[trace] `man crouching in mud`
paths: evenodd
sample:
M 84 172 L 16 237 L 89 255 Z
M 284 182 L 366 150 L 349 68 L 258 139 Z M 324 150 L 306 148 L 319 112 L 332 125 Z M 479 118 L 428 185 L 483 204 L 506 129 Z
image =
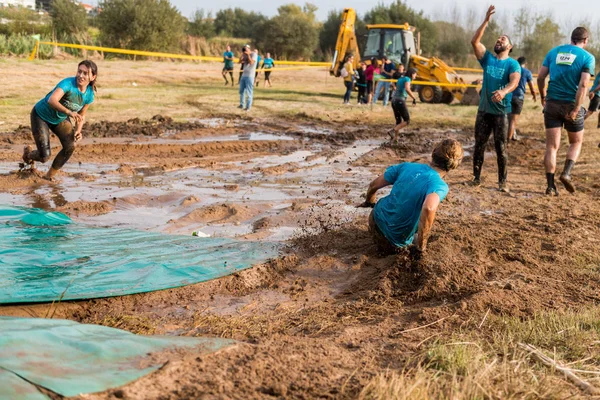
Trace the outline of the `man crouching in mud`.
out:
M 448 186 L 443 179 L 449 171 L 456 169 L 463 160 L 463 150 L 459 142 L 453 139 L 446 139 L 435 146 L 430 165 L 406 162 L 388 167 L 385 172 L 370 183 L 366 196 L 366 201 L 357 207 L 369 207 L 374 208 L 369 217 L 369 229 L 380 252 L 386 254 L 393 254 L 402 248 L 412 245 L 410 251 L 413 259 L 419 259 L 425 250 L 438 206 L 448 193 Z M 380 189 L 389 185 L 393 185 L 390 194 L 376 202 L 376 192 Z

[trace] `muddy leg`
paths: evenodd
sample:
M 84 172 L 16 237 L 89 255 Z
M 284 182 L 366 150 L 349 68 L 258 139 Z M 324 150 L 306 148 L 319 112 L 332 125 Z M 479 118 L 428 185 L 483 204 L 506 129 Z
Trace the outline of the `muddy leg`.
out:
M 71 123 L 68 119 L 53 127 L 52 131 L 60 140 L 62 147 L 61 151 L 57 154 L 47 175 L 47 177 L 51 179 L 64 165 L 71 157 L 75 149 L 74 131 Z
M 476 118 L 475 129 L 475 144 L 473 156 L 473 174 L 474 176 L 473 183 L 477 185 L 480 184 L 480 177 L 484 160 L 485 147 L 492 131 L 492 126 L 489 122 L 488 114 L 479 111 Z
M 494 143 L 497 156 L 498 172 L 498 182 L 500 186 L 500 190 L 506 191 L 507 167 L 507 162 L 508 160 L 506 148 L 507 140 L 507 131 L 508 121 L 506 115 L 502 115 L 498 116 L 495 116 L 494 127 L 493 129 L 494 133 Z
M 30 161 L 38 161 L 44 163 L 49 159 L 51 154 L 50 143 L 50 126 L 45 121 L 40 118 L 35 109 L 32 109 L 30 117 L 32 133 L 35 141 L 37 150 L 29 151 L 27 157 Z

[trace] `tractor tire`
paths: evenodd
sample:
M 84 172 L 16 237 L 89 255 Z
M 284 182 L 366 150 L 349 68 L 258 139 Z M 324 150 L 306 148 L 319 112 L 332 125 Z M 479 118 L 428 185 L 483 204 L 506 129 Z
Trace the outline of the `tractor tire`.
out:
M 444 91 L 442 96 L 441 103 L 447 104 L 451 104 L 453 102 L 454 98 L 454 96 L 452 92 L 448 91 Z
M 419 94 L 420 101 L 424 103 L 429 103 L 433 104 L 440 103 L 442 100 L 443 92 L 441 87 L 435 86 L 424 85 L 420 87 Z

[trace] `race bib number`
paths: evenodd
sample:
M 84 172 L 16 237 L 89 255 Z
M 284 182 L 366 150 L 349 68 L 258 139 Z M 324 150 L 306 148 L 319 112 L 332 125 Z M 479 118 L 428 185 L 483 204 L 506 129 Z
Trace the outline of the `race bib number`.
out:
M 556 60 L 556 64 L 559 65 L 572 65 L 575 60 L 577 56 L 571 53 L 558 53 Z

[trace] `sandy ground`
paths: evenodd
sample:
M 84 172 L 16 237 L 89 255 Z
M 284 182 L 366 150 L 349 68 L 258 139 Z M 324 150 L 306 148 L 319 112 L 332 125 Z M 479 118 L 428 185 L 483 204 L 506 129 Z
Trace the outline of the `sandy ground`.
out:
M 112 326 L 143 334 L 212 335 L 240 340 L 240 346 L 208 356 L 191 353 L 166 365 L 163 369 L 124 387 L 80 398 L 90 399 L 289 398 L 356 398 L 373 378 L 384 371 L 403 371 L 431 338 L 449 337 L 463 330 L 481 330 L 484 321 L 506 317 L 531 318 L 540 312 L 572 310 L 592 306 L 599 301 L 600 230 L 599 131 L 590 128 L 575 174 L 578 191 L 572 196 L 562 189 L 560 198 L 546 198 L 542 164 L 544 144 L 538 113 L 530 113 L 523 122 L 523 140 L 510 144 L 509 194 L 497 192 L 495 156 L 490 148 L 484 167 L 484 185 L 470 187 L 472 130 L 440 127 L 437 122 L 417 124 L 406 131 L 397 147 L 385 143 L 389 122 L 368 124 L 258 116 L 229 115 L 210 112 L 198 117 L 173 120 L 164 114 L 152 119 L 94 122 L 85 129 L 85 138 L 56 183 L 48 183 L 34 171 L 16 171 L 22 145 L 32 142 L 25 127 L 0 134 L 0 202 L 61 211 L 86 224 L 119 226 L 189 235 L 193 231 L 245 240 L 272 240 L 286 243 L 281 257 L 230 277 L 177 289 L 122 297 L 60 304 L 0 307 L 1 315 L 44 316 L 52 306 L 56 317 Z M 463 165 L 449 175 L 450 193 L 438 212 L 426 258 L 415 268 L 405 255 L 379 257 L 365 226 L 369 210 L 357 209 L 369 181 L 391 164 L 403 161 L 428 162 L 433 143 L 448 137 L 460 140 L 467 152 Z M 562 385 L 557 393 L 576 396 L 581 393 L 574 386 Z M 362 113 L 361 108 L 352 105 L 349 112 Z

